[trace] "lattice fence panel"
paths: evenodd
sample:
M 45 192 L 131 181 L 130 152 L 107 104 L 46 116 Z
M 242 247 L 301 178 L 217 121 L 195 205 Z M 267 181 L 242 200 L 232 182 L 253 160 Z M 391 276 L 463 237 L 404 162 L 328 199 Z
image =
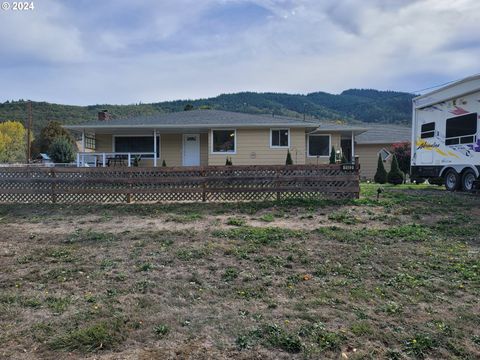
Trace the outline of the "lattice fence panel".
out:
M 254 201 L 296 198 L 354 198 L 359 196 L 359 179 L 357 166 L 346 170 L 339 165 L 303 165 L 273 166 L 221 166 L 156 168 L 0 168 L 0 202 L 9 203 L 104 203 L 143 202 Z

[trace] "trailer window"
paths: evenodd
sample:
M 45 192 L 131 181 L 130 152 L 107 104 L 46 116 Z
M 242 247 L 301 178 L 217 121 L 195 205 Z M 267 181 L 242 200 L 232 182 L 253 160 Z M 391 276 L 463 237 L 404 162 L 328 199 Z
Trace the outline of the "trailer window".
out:
M 446 136 L 445 145 L 468 144 L 476 142 L 477 124 L 477 112 L 469 114 L 447 119 L 446 122 Z
M 422 139 L 435 137 L 434 136 L 435 134 L 435 124 L 434 122 L 430 122 L 430 123 L 423 124 L 421 128 L 421 137 Z

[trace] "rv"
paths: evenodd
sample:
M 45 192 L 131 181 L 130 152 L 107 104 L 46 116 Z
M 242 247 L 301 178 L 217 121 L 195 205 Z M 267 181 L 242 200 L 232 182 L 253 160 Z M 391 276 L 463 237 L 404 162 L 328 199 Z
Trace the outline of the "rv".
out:
M 480 145 L 479 128 L 480 106 L 480 75 L 469 77 L 413 99 L 412 140 L 411 173 L 411 179 L 423 179 L 442 178 L 447 189 L 451 191 L 471 191 L 478 186 L 480 171 Z

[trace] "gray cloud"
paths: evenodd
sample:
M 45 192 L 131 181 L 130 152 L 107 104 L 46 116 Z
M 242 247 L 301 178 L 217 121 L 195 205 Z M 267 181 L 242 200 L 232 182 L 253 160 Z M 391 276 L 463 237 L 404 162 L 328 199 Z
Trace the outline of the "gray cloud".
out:
M 203 97 L 242 90 L 304 92 L 322 90 L 336 92 L 352 87 L 371 87 L 404 90 L 414 90 L 477 72 L 480 44 L 476 39 L 479 31 L 480 3 L 472 0 L 367 1 L 263 0 L 146 1 L 136 2 L 123 0 L 98 2 L 82 1 L 68 3 L 52 0 L 43 0 L 32 13 L 0 13 L 0 100 L 24 98 L 74 104 L 147 102 L 168 99 Z

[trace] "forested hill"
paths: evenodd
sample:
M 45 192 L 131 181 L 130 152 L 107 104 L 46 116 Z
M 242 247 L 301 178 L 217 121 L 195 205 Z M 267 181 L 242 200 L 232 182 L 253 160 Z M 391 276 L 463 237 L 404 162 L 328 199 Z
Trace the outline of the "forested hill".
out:
M 269 113 L 297 117 L 303 117 L 304 112 L 308 118 L 315 118 L 325 120 L 343 120 L 348 123 L 359 121 L 371 123 L 409 124 L 411 115 L 411 100 L 414 95 L 407 93 L 366 89 L 349 89 L 337 95 L 321 92 L 317 92 L 304 95 L 297 94 L 244 92 L 232 94 L 223 94 L 216 97 L 205 99 L 171 101 L 147 104 L 121 105 L 105 105 L 75 106 L 54 104 L 43 102 L 33 102 L 32 106 L 34 129 L 37 133 L 49 120 L 55 120 L 64 123 L 86 123 L 96 120 L 98 110 L 107 109 L 115 118 L 129 117 L 139 115 L 151 115 L 168 112 L 183 111 L 187 105 L 197 108 L 208 108 L 231 111 L 254 113 Z M 0 121 L 13 120 L 27 121 L 27 107 L 25 102 L 21 100 L 0 104 Z

